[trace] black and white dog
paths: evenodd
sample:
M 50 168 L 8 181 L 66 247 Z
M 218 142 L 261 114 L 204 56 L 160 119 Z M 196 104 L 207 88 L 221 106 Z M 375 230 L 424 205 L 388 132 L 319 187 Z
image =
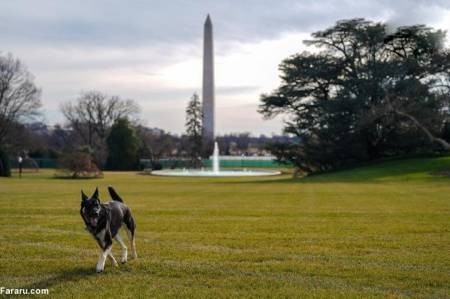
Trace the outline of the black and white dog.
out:
M 98 187 L 90 199 L 81 190 L 81 206 L 80 213 L 82 218 L 86 225 L 86 228 L 96 240 L 101 249 L 101 251 L 96 268 L 96 272 L 103 272 L 107 256 L 115 267 L 118 265 L 111 251 L 113 238 L 121 245 L 121 263 L 127 262 L 127 248 L 119 233 L 119 229 L 123 226 L 126 231 L 131 244 L 132 258 L 136 258 L 135 237 L 135 222 L 130 210 L 123 202 L 123 201 L 111 186 L 107 188 L 113 201 L 106 203 L 100 203 Z

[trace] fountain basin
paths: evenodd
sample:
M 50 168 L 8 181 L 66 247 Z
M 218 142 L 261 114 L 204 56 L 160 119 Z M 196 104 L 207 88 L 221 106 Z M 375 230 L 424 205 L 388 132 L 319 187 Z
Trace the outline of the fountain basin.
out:
M 152 175 L 163 176 L 193 177 L 244 177 L 265 176 L 269 176 L 280 175 L 281 173 L 280 171 L 260 170 L 222 170 L 218 171 L 206 170 L 184 169 L 172 169 L 170 170 L 159 170 L 150 172 Z
M 213 165 L 212 170 L 199 169 L 183 169 L 161 170 L 152 171 L 150 174 L 160 176 L 167 176 L 190 177 L 244 177 L 265 176 L 269 176 L 278 175 L 282 173 L 280 171 L 260 170 L 249 170 L 245 169 L 241 170 L 220 170 L 219 155 L 219 149 L 218 144 L 216 141 L 214 144 L 214 149 L 212 157 Z

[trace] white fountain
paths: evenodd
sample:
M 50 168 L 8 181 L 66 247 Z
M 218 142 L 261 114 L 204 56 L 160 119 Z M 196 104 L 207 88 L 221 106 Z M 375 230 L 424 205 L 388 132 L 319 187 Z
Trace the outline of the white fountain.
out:
M 213 173 L 217 175 L 220 171 L 219 166 L 220 165 L 219 158 L 219 151 L 218 144 L 216 141 L 214 144 L 213 156 L 212 161 L 213 169 Z
M 282 173 L 280 171 L 260 170 L 220 170 L 219 149 L 217 142 L 215 142 L 213 154 L 212 159 L 212 170 L 204 169 L 180 169 L 162 170 L 152 171 L 151 174 L 161 176 L 171 176 L 194 177 L 229 177 L 252 176 L 269 176 L 278 175 Z

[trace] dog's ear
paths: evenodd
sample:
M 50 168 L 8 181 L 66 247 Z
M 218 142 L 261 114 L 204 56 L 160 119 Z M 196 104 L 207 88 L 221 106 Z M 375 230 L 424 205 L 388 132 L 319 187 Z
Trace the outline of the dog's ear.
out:
M 97 187 L 93 194 L 91 198 L 99 199 L 99 194 L 98 187 Z
M 82 205 L 85 201 L 89 200 L 88 199 L 87 195 L 82 191 L 84 190 L 81 190 L 81 195 Z

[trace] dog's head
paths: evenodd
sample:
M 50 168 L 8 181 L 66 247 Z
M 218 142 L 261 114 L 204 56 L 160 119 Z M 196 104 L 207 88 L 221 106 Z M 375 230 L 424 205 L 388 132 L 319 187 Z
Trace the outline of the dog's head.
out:
M 86 223 L 95 228 L 98 224 L 99 219 L 101 214 L 102 208 L 99 198 L 99 194 L 98 189 L 97 187 L 95 191 L 93 194 L 90 198 L 82 191 L 81 192 L 81 209 L 80 211 L 82 216 Z

